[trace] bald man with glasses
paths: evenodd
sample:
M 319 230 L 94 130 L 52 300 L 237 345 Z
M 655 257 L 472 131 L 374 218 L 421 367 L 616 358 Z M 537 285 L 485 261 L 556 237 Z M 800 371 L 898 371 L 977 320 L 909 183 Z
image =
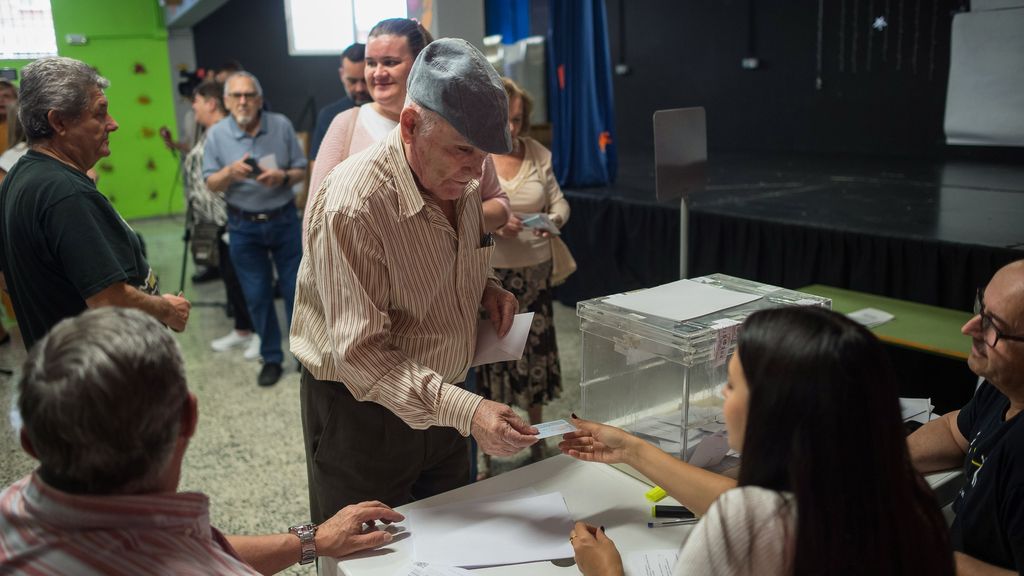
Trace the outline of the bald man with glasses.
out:
M 1000 268 L 986 287 L 978 290 L 973 317 L 960 330 L 973 339 L 967 365 L 983 380 L 972 399 L 965 407 L 924 425 L 907 439 L 914 466 L 923 474 L 963 466 L 966 480 L 953 505 L 956 517 L 951 528 L 959 575 L 1024 574 L 1024 416 L 1020 415 L 1024 407 L 1024 259 Z

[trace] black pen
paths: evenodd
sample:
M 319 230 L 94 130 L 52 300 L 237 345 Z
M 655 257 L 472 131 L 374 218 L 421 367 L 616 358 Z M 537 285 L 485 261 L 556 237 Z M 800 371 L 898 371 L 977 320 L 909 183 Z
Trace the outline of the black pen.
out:
M 647 528 L 653 528 L 695 524 L 700 521 L 696 518 L 690 518 L 688 519 L 682 519 L 670 520 L 655 522 L 647 522 Z

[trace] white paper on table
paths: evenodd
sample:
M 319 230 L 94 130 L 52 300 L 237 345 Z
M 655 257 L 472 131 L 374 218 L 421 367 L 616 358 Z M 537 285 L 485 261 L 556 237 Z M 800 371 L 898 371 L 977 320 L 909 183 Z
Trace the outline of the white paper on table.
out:
M 516 360 L 521 358 L 529 335 L 534 313 L 529 312 L 515 315 L 512 326 L 504 338 L 499 338 L 495 329 L 489 319 L 481 319 L 478 324 L 476 350 L 471 367 L 503 361 Z
M 625 558 L 624 567 L 625 576 L 672 576 L 674 567 L 678 559 L 678 549 L 659 549 L 661 550 L 638 551 L 628 553 Z
M 879 309 L 871 308 L 864 308 L 847 314 L 847 317 L 859 323 L 868 328 L 875 327 L 890 321 L 894 318 L 894 315 Z
M 681 280 L 664 285 L 611 296 L 605 299 L 606 303 L 649 315 L 680 321 L 692 319 L 754 301 L 762 297 L 761 295 L 742 293 L 689 280 Z
M 561 494 L 556 492 L 537 496 L 466 502 L 457 502 L 429 508 L 419 508 L 405 511 L 406 521 L 412 535 L 415 562 L 468 568 L 523 563 L 574 557 L 574 551 L 566 536 L 572 529 L 574 524 Z
M 930 401 L 930 398 L 899 398 L 901 409 L 901 416 L 904 421 L 913 420 L 923 423 L 928 422 L 934 408 Z
M 430 564 L 423 562 L 414 562 L 407 565 L 393 575 L 396 576 L 472 576 L 472 572 L 458 567 L 445 566 Z
M 271 153 L 264 156 L 258 159 L 257 164 L 265 171 L 277 170 L 278 166 L 275 154 Z

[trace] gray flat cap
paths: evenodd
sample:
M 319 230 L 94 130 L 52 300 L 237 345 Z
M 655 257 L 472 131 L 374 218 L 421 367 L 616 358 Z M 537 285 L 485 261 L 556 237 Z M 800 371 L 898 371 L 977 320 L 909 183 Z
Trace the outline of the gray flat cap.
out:
M 453 38 L 437 39 L 425 47 L 418 56 L 408 77 L 408 94 L 411 99 L 425 108 L 437 113 L 474 146 L 486 152 L 497 154 L 508 154 L 512 148 L 508 122 L 508 99 L 500 77 L 482 53 L 465 40 Z

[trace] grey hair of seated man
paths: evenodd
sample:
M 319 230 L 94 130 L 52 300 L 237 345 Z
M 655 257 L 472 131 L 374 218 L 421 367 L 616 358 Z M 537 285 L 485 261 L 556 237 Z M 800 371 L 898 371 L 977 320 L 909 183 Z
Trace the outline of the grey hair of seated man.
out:
M 170 461 L 179 433 L 183 411 L 189 398 L 182 354 L 169 330 L 148 314 L 133 309 L 102 307 L 59 322 L 30 352 L 20 375 L 18 405 L 24 424 L 24 431 L 40 464 L 39 474 L 46 483 L 66 492 L 97 495 L 153 492 Z
M 85 62 L 65 57 L 48 57 L 34 61 L 23 68 L 19 104 L 19 118 L 24 126 L 27 139 L 29 143 L 52 138 L 55 134 L 48 118 L 49 111 L 54 110 L 64 118 L 73 119 L 80 117 L 90 104 L 95 90 L 105 90 L 110 82 Z

